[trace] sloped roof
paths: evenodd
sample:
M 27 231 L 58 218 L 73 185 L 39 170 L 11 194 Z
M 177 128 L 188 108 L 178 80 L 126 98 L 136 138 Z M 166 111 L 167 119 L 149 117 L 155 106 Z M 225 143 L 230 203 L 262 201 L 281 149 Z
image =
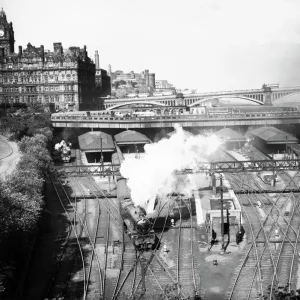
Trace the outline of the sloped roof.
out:
M 215 133 L 215 135 L 219 137 L 220 139 L 225 140 L 229 142 L 233 142 L 244 141 L 246 140 L 245 136 L 229 128 L 223 128 Z
M 294 144 L 289 146 L 292 150 L 293 151 L 296 153 L 297 153 L 298 157 L 300 154 L 300 145 L 298 144 Z
M 141 133 L 134 131 L 130 130 L 126 130 L 114 136 L 114 138 L 117 144 L 137 144 L 150 143 L 151 141 L 147 136 Z
M 94 132 L 89 132 L 79 136 L 78 138 L 79 142 L 80 149 L 84 151 L 94 150 L 98 150 L 101 151 L 101 147 L 102 147 L 102 151 L 113 151 L 115 150 L 115 146 L 113 141 L 112 136 L 100 131 L 92 131 Z
M 268 144 L 279 144 L 294 143 L 298 143 L 298 139 L 294 136 L 293 135 L 278 129 L 274 127 L 260 127 L 250 132 L 249 135 L 256 136 L 264 140 Z

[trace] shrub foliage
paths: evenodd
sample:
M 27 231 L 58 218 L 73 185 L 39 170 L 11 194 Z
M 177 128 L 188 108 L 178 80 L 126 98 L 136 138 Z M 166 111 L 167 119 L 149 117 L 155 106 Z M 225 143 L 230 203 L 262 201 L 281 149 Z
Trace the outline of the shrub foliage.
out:
M 20 275 L 24 266 L 24 261 L 28 255 L 28 249 L 37 231 L 39 219 L 44 206 L 43 195 L 44 182 L 46 174 L 52 165 L 51 157 L 47 148 L 52 138 L 52 132 L 49 126 L 50 122 L 48 122 L 44 113 L 39 114 L 35 108 L 27 108 L 18 113 L 17 115 L 9 114 L 2 124 L 2 129 L 6 126 L 11 126 L 11 132 L 17 141 L 21 157 L 13 172 L 0 181 L 0 275 L 0 291 L 7 297 L 12 295 Z

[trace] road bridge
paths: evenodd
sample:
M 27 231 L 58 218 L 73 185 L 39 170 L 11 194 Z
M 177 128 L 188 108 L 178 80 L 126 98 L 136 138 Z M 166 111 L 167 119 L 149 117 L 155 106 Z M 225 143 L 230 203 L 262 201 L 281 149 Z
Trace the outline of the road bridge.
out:
M 155 97 L 139 98 L 105 99 L 105 104 L 104 102 L 105 109 L 109 110 L 123 107 L 124 106 L 142 104 L 152 104 L 170 106 L 183 105 L 191 107 L 198 106 L 203 106 L 207 103 L 215 99 L 221 99 L 234 98 L 241 99 L 249 101 L 249 104 L 253 102 L 262 105 L 270 105 L 279 99 L 284 102 L 284 98 L 290 95 L 300 93 L 300 86 L 292 87 L 270 87 L 264 86 L 260 89 L 236 90 L 232 91 L 228 91 L 210 92 L 193 94 L 183 95 L 180 99 L 178 96 L 174 95 Z
M 300 111 L 295 111 L 293 112 L 273 112 L 267 113 L 263 112 L 241 113 L 214 116 L 202 115 L 176 115 L 144 117 L 114 117 L 107 115 L 83 116 L 85 115 L 76 116 L 68 115 L 68 113 L 61 115 L 52 114 L 51 121 L 53 127 L 68 128 L 97 128 L 101 129 L 106 128 L 131 129 L 154 128 L 174 128 L 174 126 L 179 125 L 183 127 L 217 127 L 240 126 L 269 126 L 287 124 L 300 124 Z

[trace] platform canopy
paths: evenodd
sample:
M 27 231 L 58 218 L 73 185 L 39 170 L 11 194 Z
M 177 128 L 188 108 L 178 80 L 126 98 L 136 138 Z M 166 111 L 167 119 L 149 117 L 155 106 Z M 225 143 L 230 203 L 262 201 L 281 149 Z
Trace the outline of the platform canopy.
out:
M 105 133 L 101 131 L 92 131 L 79 136 L 78 138 L 79 142 L 80 149 L 83 151 L 89 152 L 102 151 L 106 152 L 115 151 L 115 146 L 112 138 L 111 135 Z
M 245 136 L 229 128 L 224 128 L 220 130 L 216 132 L 215 131 L 215 135 L 219 137 L 220 139 L 225 141 L 228 142 L 242 142 L 246 140 Z
M 136 131 L 128 130 L 126 130 L 114 136 L 114 138 L 117 144 L 120 145 L 139 144 L 146 144 L 151 143 L 151 140 L 145 135 Z
M 261 127 L 249 132 L 248 136 L 257 137 L 263 140 L 268 144 L 296 144 L 298 143 L 298 139 L 293 135 L 289 133 L 285 132 L 274 127 Z

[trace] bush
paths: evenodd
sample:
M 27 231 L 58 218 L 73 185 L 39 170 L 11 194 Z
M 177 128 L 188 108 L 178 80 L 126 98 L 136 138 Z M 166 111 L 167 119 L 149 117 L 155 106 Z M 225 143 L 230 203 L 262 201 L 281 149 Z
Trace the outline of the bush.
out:
M 4 290 L 4 296 L 8 297 L 13 294 L 25 260 L 28 255 L 28 247 L 33 239 L 38 227 L 38 222 L 42 212 L 44 203 L 43 198 L 43 190 L 46 173 L 52 168 L 52 161 L 49 152 L 47 148 L 50 143 L 52 136 L 51 128 L 46 127 L 42 129 L 38 128 L 33 136 L 24 136 L 18 143 L 19 150 L 22 155 L 14 171 L 8 176 L 0 182 L 0 275 L 0 293 Z

